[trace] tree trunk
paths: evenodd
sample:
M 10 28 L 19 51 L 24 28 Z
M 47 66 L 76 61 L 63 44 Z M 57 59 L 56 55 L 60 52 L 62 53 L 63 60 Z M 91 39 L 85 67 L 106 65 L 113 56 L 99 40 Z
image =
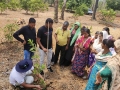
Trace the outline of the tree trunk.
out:
M 55 0 L 54 13 L 54 22 L 57 23 L 58 23 L 58 0 Z
M 61 13 L 61 17 L 60 17 L 63 21 L 64 19 L 64 13 L 66 6 L 66 1 L 68 0 L 63 0 L 64 3 L 62 7 Z
M 96 17 L 95 17 L 98 6 L 98 4 L 99 0 L 96 0 L 96 1 L 93 12 L 92 16 L 92 20 L 96 20 Z

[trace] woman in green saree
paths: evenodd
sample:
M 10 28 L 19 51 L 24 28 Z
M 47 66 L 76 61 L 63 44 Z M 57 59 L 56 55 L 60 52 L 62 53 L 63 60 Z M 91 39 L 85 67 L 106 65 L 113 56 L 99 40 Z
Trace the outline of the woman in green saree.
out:
M 106 67 L 104 67 L 97 73 L 96 80 L 96 84 L 98 85 L 98 89 L 96 90 L 120 90 L 120 39 L 119 39 L 114 42 L 116 49 L 117 54 L 111 58 L 110 59 L 105 66 Z

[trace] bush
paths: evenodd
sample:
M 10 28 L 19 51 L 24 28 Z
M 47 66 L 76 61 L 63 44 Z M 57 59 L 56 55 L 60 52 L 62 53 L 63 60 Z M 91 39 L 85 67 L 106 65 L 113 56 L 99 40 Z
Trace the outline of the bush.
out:
M 112 9 L 115 10 L 120 10 L 120 0 L 106 0 L 107 2 L 107 7 Z
M 76 9 L 75 14 L 81 16 L 85 14 L 86 12 L 87 14 L 88 9 L 87 5 L 83 3 L 83 4 Z
M 10 10 L 18 10 L 16 9 L 20 8 L 20 1 L 18 0 L 10 0 L 8 7 Z
M 6 41 L 11 42 L 13 41 L 13 33 L 18 29 L 18 25 L 14 23 L 10 24 L 7 24 L 4 28 L 4 34 Z
M 6 10 L 7 8 L 7 4 L 5 2 L 1 1 L 0 4 L 0 10 L 2 15 L 2 12 Z
M 114 21 L 114 20 L 116 16 L 116 12 L 112 9 L 108 9 L 110 10 L 103 9 L 105 10 L 101 10 L 100 13 L 101 13 L 99 19 L 107 22 L 111 22 Z

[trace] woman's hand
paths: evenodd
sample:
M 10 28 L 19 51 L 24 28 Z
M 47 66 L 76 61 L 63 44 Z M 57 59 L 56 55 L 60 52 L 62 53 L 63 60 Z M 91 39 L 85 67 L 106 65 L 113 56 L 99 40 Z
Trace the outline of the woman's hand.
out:
M 102 76 L 101 78 L 99 71 L 96 75 L 96 80 L 95 84 L 100 84 L 102 81 Z

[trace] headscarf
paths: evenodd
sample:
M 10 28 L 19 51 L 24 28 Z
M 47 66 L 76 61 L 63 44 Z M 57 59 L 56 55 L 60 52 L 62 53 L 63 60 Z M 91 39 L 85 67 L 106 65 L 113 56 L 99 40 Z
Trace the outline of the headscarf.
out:
M 108 39 L 108 35 L 107 31 L 102 31 L 103 33 L 103 40 L 106 39 Z
M 75 25 L 78 25 L 79 26 L 78 29 L 77 29 L 75 34 L 70 43 L 70 46 L 74 43 L 79 35 L 80 33 L 81 35 L 81 31 L 80 24 L 79 22 L 76 22 L 73 26 L 70 32 L 72 32 L 74 29 Z
M 97 52 L 99 52 L 103 49 L 102 48 L 101 44 L 99 44 L 99 36 L 98 38 L 94 40 L 93 47 L 93 48 L 97 50 Z M 106 39 L 108 39 L 108 33 L 106 31 L 102 31 L 103 35 L 103 40 Z

